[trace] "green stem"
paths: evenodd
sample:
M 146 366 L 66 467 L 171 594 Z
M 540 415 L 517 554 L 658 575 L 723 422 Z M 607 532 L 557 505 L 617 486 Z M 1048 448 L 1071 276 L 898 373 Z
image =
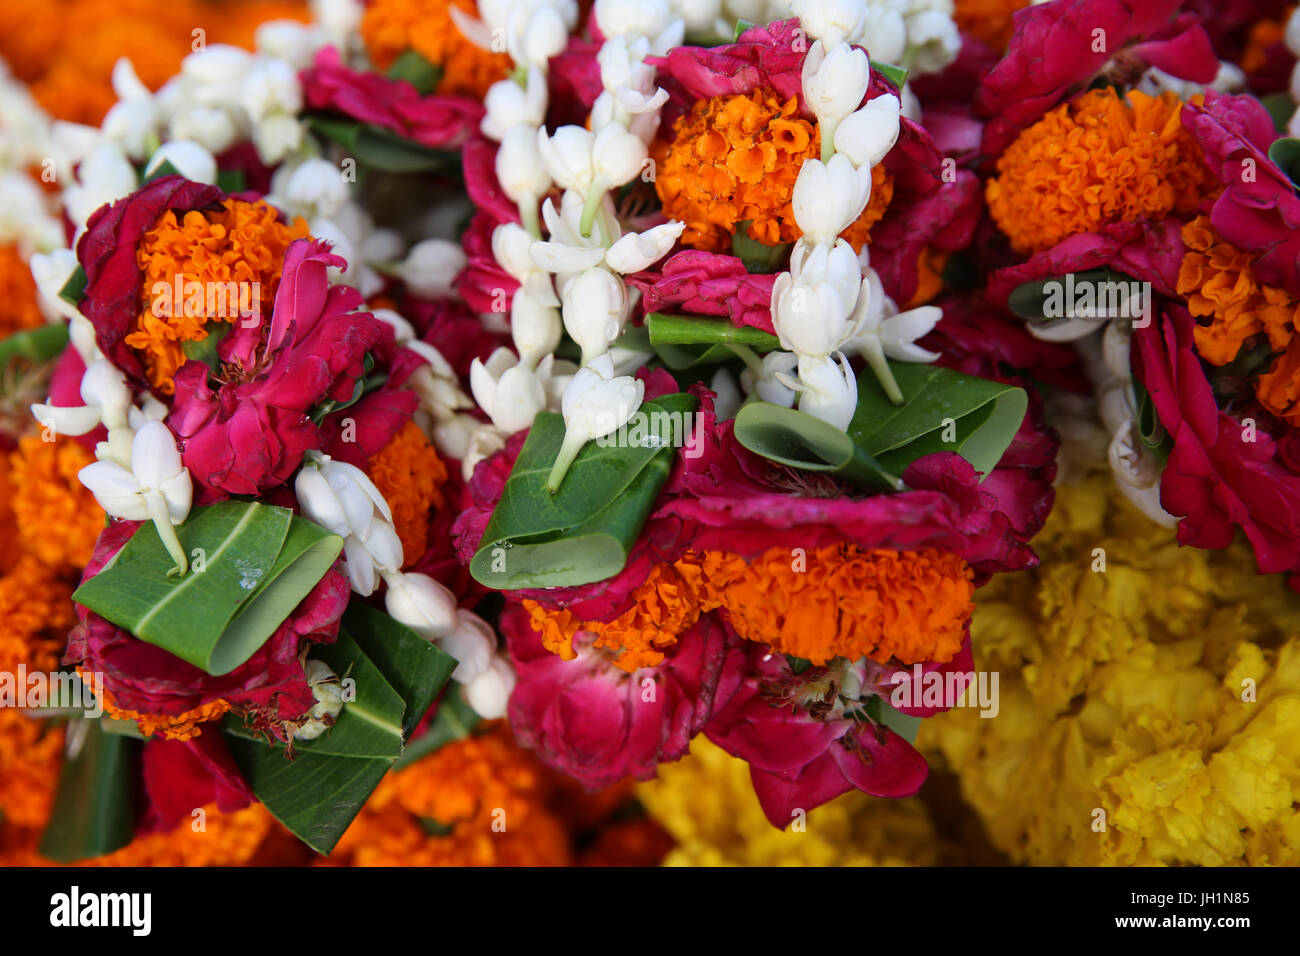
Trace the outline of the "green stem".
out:
M 168 577 L 183 575 L 188 571 L 187 557 L 175 530 L 162 492 L 156 490 L 146 494 L 146 502 L 150 516 L 167 551 L 176 563 L 175 567 L 168 572 Z
M 548 491 L 553 495 L 558 491 L 571 465 L 587 442 L 586 438 L 580 434 L 567 430 L 560 450 L 547 480 Z
M 541 239 L 541 231 L 537 201 L 533 199 L 518 205 L 523 227 L 536 239 Z
M 726 347 L 743 360 L 747 367 L 752 371 L 755 376 L 761 376 L 763 373 L 763 365 L 762 360 L 758 358 L 757 354 L 747 345 L 735 343 L 726 343 Z
M 892 403 L 901 406 L 904 402 L 904 397 L 893 375 L 878 338 L 872 335 L 863 338 L 859 347 L 860 352 L 876 376 L 881 386 Z
M 606 192 L 599 182 L 595 182 L 587 195 L 580 222 L 580 233 L 583 238 L 590 238 L 595 218 L 603 201 Z
M 838 124 L 839 120 L 819 122 L 819 126 L 821 137 L 821 162 L 828 163 L 835 153 L 834 140 L 834 134 Z

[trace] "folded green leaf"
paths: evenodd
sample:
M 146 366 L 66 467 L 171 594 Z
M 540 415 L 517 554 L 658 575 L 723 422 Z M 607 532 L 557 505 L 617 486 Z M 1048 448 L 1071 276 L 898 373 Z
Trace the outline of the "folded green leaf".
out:
M 83 734 L 76 756 L 64 761 L 52 811 L 41 840 L 39 851 L 45 858 L 64 863 L 95 857 L 114 851 L 130 843 L 134 835 L 135 792 L 141 743 L 123 735 L 105 733 L 97 720 L 78 719 L 69 724 L 69 734 Z
M 177 532 L 183 548 L 194 560 L 191 572 L 181 577 L 167 576 L 173 563 L 152 525 L 142 525 L 110 563 L 75 592 L 73 599 L 144 641 L 162 648 L 213 675 L 225 674 L 244 663 L 258 650 L 332 566 L 342 548 L 341 538 L 283 508 L 251 502 L 230 501 L 195 509 Z
M 1021 425 L 1028 406 L 1028 397 L 1022 389 L 1007 384 L 967 376 L 943 367 L 918 363 L 890 362 L 890 366 L 904 397 L 904 405 L 896 406 L 889 401 L 868 368 L 864 370 L 858 381 L 858 407 L 847 431 L 854 442 L 888 471 L 900 475 L 913 460 L 934 452 L 955 451 L 986 477 L 1000 460 Z
M 416 50 L 409 49 L 396 59 L 387 72 L 387 76 L 391 79 L 408 81 L 422 96 L 432 93 L 440 81 L 444 72 L 442 67 L 431 62 Z
M 402 730 L 404 738 L 408 737 L 424 716 L 458 664 L 456 659 L 390 616 L 362 604 L 352 604 L 344 616 L 344 626 L 360 648 L 407 704 Z
M 901 90 L 905 85 L 909 71 L 902 67 L 891 64 L 873 60 L 871 63 L 871 67 L 882 74 L 892 83 Z
M 155 180 L 169 176 L 183 175 L 178 168 L 173 165 L 169 160 L 164 160 L 160 165 L 147 174 L 142 167 L 139 177 L 141 186 L 145 185 Z
M 620 572 L 673 465 L 676 446 L 686 443 L 693 421 L 696 399 L 681 392 L 645 402 L 626 430 L 624 443 L 589 442 L 580 452 L 558 493 L 549 493 L 545 484 L 566 430 L 561 415 L 538 414 L 470 566 L 472 575 L 481 583 L 498 590 L 587 584 L 610 577 Z
M 88 283 L 88 277 L 83 267 L 79 263 L 65 284 L 59 291 L 58 296 L 65 301 L 74 306 L 79 306 L 81 301 L 85 294 L 85 290 Z
M 68 341 L 68 329 L 66 324 L 60 322 L 46 325 L 12 334 L 0 341 L 0 370 L 15 358 L 22 358 L 34 363 L 46 362 L 56 357 L 62 352 Z
M 309 122 L 313 130 L 342 146 L 348 154 L 360 164 L 383 172 L 394 173 L 420 173 L 447 169 L 455 163 L 455 156 L 441 151 L 432 149 L 402 137 L 382 127 L 343 118 L 318 114 L 310 117 Z
M 873 487 L 901 491 L 902 481 L 886 470 L 848 435 L 831 425 L 808 414 L 766 402 L 747 402 L 737 413 L 733 427 L 736 439 L 747 449 L 772 461 L 803 470 L 832 472 L 846 480 Z
M 646 316 L 646 325 L 649 331 L 652 346 L 673 345 L 722 345 L 733 344 L 746 345 L 761 350 L 772 350 L 780 348 L 779 339 L 775 335 L 750 327 L 738 327 L 725 320 L 701 318 L 660 313 L 652 313 Z
M 747 233 L 752 220 L 742 220 L 736 224 L 736 230 L 732 238 L 732 252 L 743 264 L 749 274 L 769 274 L 782 271 L 790 256 L 791 243 L 771 246 L 751 238 Z
M 286 757 L 284 747 L 260 739 L 235 718 L 228 718 L 222 727 L 231 752 L 254 793 L 274 817 L 319 853 L 329 854 L 384 775 L 402 754 L 402 745 L 442 689 L 457 662 L 387 615 L 361 605 L 348 610 L 336 644 L 313 647 L 311 654 L 329 664 L 339 677 L 354 681 L 355 700 L 346 702 L 334 726 L 313 741 L 295 741 L 293 760 Z
M 1292 137 L 1283 137 L 1273 141 L 1268 150 L 1268 158 L 1291 180 L 1293 187 L 1300 182 L 1300 139 Z

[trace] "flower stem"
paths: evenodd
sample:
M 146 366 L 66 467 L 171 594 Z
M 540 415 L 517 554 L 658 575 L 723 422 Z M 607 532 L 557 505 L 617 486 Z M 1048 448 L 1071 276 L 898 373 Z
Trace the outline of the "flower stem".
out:
M 820 159 L 822 163 L 828 163 L 835 153 L 834 134 L 839 121 L 826 121 L 819 121 L 821 140 L 821 154 Z
M 580 222 L 580 233 L 583 238 L 590 238 L 594 222 L 604 198 L 606 192 L 599 182 L 593 184 L 587 195 Z
M 582 434 L 567 430 L 560 450 L 547 480 L 547 487 L 550 494 L 555 494 L 559 489 L 570 467 L 580 451 L 585 446 L 587 439 Z
M 763 366 L 762 362 L 752 348 L 747 345 L 735 343 L 725 343 L 727 348 L 743 360 L 747 367 L 752 371 L 755 376 L 761 376 L 763 372 Z
M 536 199 L 531 198 L 518 204 L 522 224 L 526 231 L 536 239 L 541 239 L 541 232 L 539 216 Z
M 168 511 L 166 500 L 162 493 L 156 490 L 145 494 L 146 501 L 149 513 L 161 540 L 169 554 L 177 564 L 168 573 L 168 577 L 183 575 L 188 571 L 187 556 L 180 542 Z
M 877 378 L 890 401 L 896 405 L 903 405 L 904 397 L 892 373 L 878 338 L 871 336 L 866 336 L 860 342 L 859 350 Z

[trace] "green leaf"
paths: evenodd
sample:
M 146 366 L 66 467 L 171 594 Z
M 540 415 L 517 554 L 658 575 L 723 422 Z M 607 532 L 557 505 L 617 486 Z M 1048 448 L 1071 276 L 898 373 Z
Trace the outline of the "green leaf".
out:
M 900 491 L 903 483 L 896 475 L 887 471 L 849 436 L 832 425 L 805 413 L 766 402 L 754 401 L 745 404 L 736 415 L 733 428 L 736 439 L 748 450 L 778 463 L 803 470 L 833 472 L 847 480 L 873 487 Z
M 785 656 L 792 672 L 796 675 L 802 674 L 812 666 L 811 661 L 788 654 Z
M 737 359 L 737 354 L 725 345 L 701 345 L 687 346 L 668 344 L 664 344 L 653 347 L 655 352 L 666 367 L 677 372 L 699 366 L 722 364 Z
M 109 564 L 74 593 L 74 600 L 147 642 L 162 648 L 213 675 L 229 673 L 251 657 L 332 566 L 341 549 L 342 539 L 282 508 L 252 502 L 230 501 L 195 509 L 177 532 L 184 550 L 193 557 L 197 548 L 202 552 L 193 569 L 182 577 L 167 576 L 173 563 L 152 525 L 143 524 Z
M 355 699 L 346 702 L 334 725 L 327 732 L 312 740 L 294 740 L 295 754 L 309 753 L 347 758 L 395 760 L 402 753 L 405 700 L 391 685 L 346 630 L 341 629 L 334 644 L 312 646 L 310 656 L 326 663 L 340 679 L 348 678 L 355 681 Z M 231 716 L 226 719 L 224 728 L 230 735 L 264 743 L 263 738 L 253 729 L 245 726 L 239 717 Z
M 675 459 L 674 445 L 685 440 L 696 405 L 694 397 L 679 392 L 644 403 L 626 431 L 627 442 L 607 444 L 588 442 L 576 459 L 557 493 L 550 494 L 545 484 L 566 432 L 562 416 L 552 413 L 538 414 L 470 566 L 472 575 L 481 583 L 496 590 L 579 585 L 606 579 L 621 571 Z
M 750 327 L 738 327 L 724 320 L 672 315 L 661 313 L 649 313 L 646 318 L 646 326 L 649 330 L 649 340 L 652 346 L 675 345 L 713 345 L 742 344 L 761 350 L 772 350 L 781 348 L 779 340 L 775 335 Z
M 245 191 L 247 187 L 246 175 L 242 169 L 218 169 L 216 186 L 228 195 Z
M 1106 267 L 1078 273 L 1050 277 L 1021 284 L 1008 296 L 1008 309 L 1021 318 L 1046 328 L 1079 318 L 1095 317 L 1099 325 L 1109 318 L 1137 318 L 1124 313 L 1133 311 L 1137 305 L 1127 298 L 1134 281 L 1129 275 Z
M 401 769 L 437 751 L 449 743 L 469 737 L 482 724 L 482 718 L 462 699 L 457 686 L 453 683 L 449 688 L 428 730 L 410 743 L 401 757 L 394 765 L 394 769 Z
M 445 169 L 455 164 L 455 157 L 442 151 L 431 149 L 407 139 L 379 126 L 331 116 L 315 115 L 309 118 L 311 129 L 342 146 L 348 154 L 360 164 L 383 172 L 394 173 L 419 173 Z
M 42 837 L 39 852 L 49 859 L 64 863 L 100 856 L 126 846 L 134 836 L 135 792 L 141 743 L 126 736 L 105 733 L 97 720 L 77 720 L 69 724 L 69 733 L 85 733 L 76 756 L 64 762 L 50 818 Z
M 901 90 L 906 82 L 909 70 L 899 66 L 874 60 L 871 63 L 871 67 L 882 74 L 888 80 Z
M 344 625 L 359 646 L 408 705 L 402 730 L 404 737 L 408 737 L 426 713 L 458 664 L 456 659 L 388 615 L 362 604 L 354 604 L 345 612 Z
M 408 81 L 422 96 L 432 93 L 440 81 L 444 72 L 442 67 L 431 62 L 416 50 L 408 49 L 394 62 L 387 72 L 387 76 L 391 79 Z
M 1268 150 L 1268 157 L 1291 181 L 1294 187 L 1300 180 L 1300 139 L 1289 137 L 1283 137 L 1274 141 Z
M 739 39 L 740 36 L 749 29 L 756 25 L 754 22 L 739 17 L 736 22 L 733 37 L 733 42 Z
M 1262 96 L 1260 101 L 1269 114 L 1274 124 L 1275 132 L 1279 134 L 1285 134 L 1288 129 L 1289 122 L 1296 109 L 1296 103 L 1288 92 L 1282 91 Z
M 15 333 L 0 341 L 0 369 L 15 359 L 22 358 L 34 363 L 40 363 L 52 360 L 62 352 L 68 341 L 68 328 L 65 323 L 59 322 Z
M 218 353 L 218 346 L 232 328 L 231 324 L 221 321 L 211 321 L 205 324 L 207 334 L 204 338 L 197 340 L 186 340 L 181 343 L 182 352 L 186 357 L 206 364 L 210 370 L 216 370 L 220 364 Z
M 164 160 L 160 165 L 151 172 L 145 173 L 142 169 L 140 181 L 141 186 L 145 185 L 155 180 L 169 176 L 182 176 L 183 174 L 168 160 Z
M 313 646 L 312 655 L 328 663 L 337 675 L 355 680 L 355 700 L 346 702 L 334 726 L 313 741 L 295 741 L 293 759 L 287 758 L 283 747 L 260 739 L 235 718 L 228 718 L 223 727 L 229 749 L 256 796 L 281 823 L 319 853 L 329 854 L 385 774 L 402 754 L 402 743 L 423 717 L 457 662 L 387 615 L 362 605 L 348 610 L 336 644 Z
M 888 728 L 910 744 L 914 744 L 919 730 L 922 718 L 902 713 L 891 706 L 883 697 L 877 696 L 871 698 L 863 705 L 863 710 L 871 720 Z
M 65 284 L 59 291 L 58 296 L 73 306 L 79 306 L 80 302 L 84 297 L 88 279 L 83 267 L 79 263 Z
M 741 260 L 749 274 L 769 274 L 782 271 L 788 261 L 792 244 L 783 244 L 771 246 L 751 238 L 747 232 L 752 220 L 743 220 L 738 222 L 732 240 L 732 253 Z
M 1028 405 L 1028 395 L 1018 387 L 963 375 L 946 368 L 918 363 L 893 362 L 889 364 L 904 397 L 904 405 L 896 406 L 889 401 L 868 367 L 858 379 L 858 407 L 848 429 L 852 440 L 889 471 L 900 475 L 913 460 L 934 452 L 955 450 L 987 478 L 1003 455 L 1023 421 Z
M 303 752 L 290 761 L 281 748 L 232 735 L 226 735 L 227 745 L 242 774 L 258 799 L 275 818 L 303 842 L 322 855 L 329 854 L 393 763 L 383 758 L 358 759 Z

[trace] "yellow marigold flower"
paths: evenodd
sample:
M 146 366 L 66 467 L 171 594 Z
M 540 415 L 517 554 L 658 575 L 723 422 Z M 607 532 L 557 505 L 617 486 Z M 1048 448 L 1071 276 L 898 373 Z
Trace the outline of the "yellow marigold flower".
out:
M 658 779 L 637 786 L 637 795 L 653 817 L 678 841 L 663 863 L 667 866 L 900 866 L 932 865 L 939 862 L 942 843 L 921 800 L 875 800 L 855 790 L 808 813 L 805 831 L 774 829 L 766 818 L 753 791 L 748 765 L 699 736 L 692 741 L 690 755 L 681 761 L 660 766 Z
M 361 26 L 361 34 L 370 58 L 379 70 L 387 70 L 405 51 L 414 50 L 443 71 L 434 92 L 442 94 L 459 94 L 481 99 L 493 83 L 507 76 L 513 65 L 507 53 L 484 51 L 466 39 L 452 19 L 449 9 L 454 5 L 474 19 L 479 16 L 475 0 L 373 0 L 368 4 Z
M 681 239 L 687 246 L 710 251 L 730 251 L 732 238 L 743 222 L 748 222 L 747 237 L 772 246 L 794 242 L 803 234 L 795 222 L 792 205 L 794 183 L 804 160 L 821 155 L 819 127 L 798 115 L 797 98 L 782 101 L 772 90 L 760 89 L 748 93 L 714 97 L 697 103 L 676 122 L 670 143 L 656 155 L 658 165 L 655 186 L 666 216 L 687 223 Z M 883 216 L 893 196 L 893 179 L 881 165 L 872 169 L 873 187 L 868 207 L 842 235 L 858 252 L 869 239 L 869 229 Z
M 1300 608 L 1280 577 L 1255 575 L 1241 543 L 1223 552 L 1179 548 L 1172 534 L 1138 515 L 1103 476 L 1060 489 L 1052 517 L 1035 543 L 1043 564 L 1033 572 L 995 578 L 983 592 L 971 626 L 977 668 L 1000 673 L 1000 712 L 993 720 L 961 707 L 923 722 L 918 744 L 957 773 L 966 799 L 981 813 L 993 843 L 1019 862 L 1061 865 L 1200 865 L 1300 863 L 1300 828 L 1293 802 L 1300 789 Z
M 444 505 L 442 488 L 447 479 L 447 468 L 421 429 L 412 421 L 407 421 L 382 450 L 370 458 L 368 465 L 369 476 L 390 506 L 394 525 L 402 544 L 406 568 L 418 561 L 427 549 L 429 524 L 432 511 Z
M 24 548 L 45 564 L 60 572 L 80 571 L 90 559 L 96 541 L 104 526 L 105 514 L 89 490 L 80 483 L 76 474 L 95 460 L 94 456 L 76 441 L 61 437 L 50 443 L 37 436 L 28 436 L 21 439 L 17 450 L 10 454 L 13 486 L 12 507 L 17 530 Z
M 997 161 L 998 176 L 990 180 L 985 190 L 991 216 L 1019 254 L 1044 250 L 1072 235 L 1095 231 L 1105 224 L 1145 219 L 1160 220 L 1171 212 L 1190 212 L 1217 187 L 1192 137 L 1183 129 L 1180 119 L 1182 102 L 1170 92 L 1155 98 L 1134 90 L 1121 99 L 1111 88 L 1087 92 L 1053 110 L 1018 136 Z
M 308 236 L 307 224 L 300 217 L 291 226 L 280 222 L 277 211 L 263 201 L 249 202 L 227 198 L 217 212 L 188 211 L 181 218 L 168 209 L 142 238 L 135 254 L 142 273 L 141 309 L 125 343 L 141 352 L 150 381 L 164 393 L 172 393 L 174 372 L 186 361 L 182 343 L 206 339 L 210 322 L 237 322 L 241 301 L 247 296 L 250 307 L 270 316 L 282 269 L 285 251 L 293 240 Z M 197 282 L 203 291 L 203 308 L 197 311 L 188 307 L 185 285 Z M 158 282 L 168 290 L 156 298 L 154 292 Z M 220 288 L 225 298 L 224 308 L 215 293 Z M 259 302 L 250 301 L 254 287 Z M 236 289 L 232 304 L 228 288 Z

